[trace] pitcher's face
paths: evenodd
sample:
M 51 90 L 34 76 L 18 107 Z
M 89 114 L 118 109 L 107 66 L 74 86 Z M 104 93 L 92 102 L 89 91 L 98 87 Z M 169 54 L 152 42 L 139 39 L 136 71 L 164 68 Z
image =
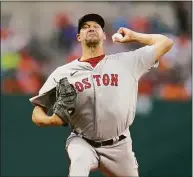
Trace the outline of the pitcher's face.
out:
M 89 21 L 85 23 L 82 27 L 79 34 L 77 34 L 77 40 L 82 43 L 82 42 L 86 44 L 84 45 L 91 46 L 95 46 L 102 42 L 106 39 L 106 36 L 103 30 L 99 24 L 93 21 Z

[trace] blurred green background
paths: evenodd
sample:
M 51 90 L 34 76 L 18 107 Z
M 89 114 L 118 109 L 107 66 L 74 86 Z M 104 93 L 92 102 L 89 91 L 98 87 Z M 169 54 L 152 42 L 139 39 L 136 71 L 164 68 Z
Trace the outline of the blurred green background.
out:
M 1 98 L 1 103 L 3 102 L 1 110 L 1 137 L 1 176 L 68 176 L 68 170 L 69 160 L 64 147 L 66 138 L 69 134 L 69 129 L 64 127 L 40 128 L 34 125 L 31 120 L 32 107 L 28 100 L 29 96 L 11 96 L 3 95 Z M 191 132 L 192 122 L 191 111 L 192 105 L 191 101 L 183 102 L 169 102 L 157 100 L 153 100 L 153 109 L 150 115 L 146 116 L 142 115 L 137 116 L 131 128 L 131 135 L 133 139 L 133 146 L 139 165 L 140 176 L 144 176 L 161 177 L 165 176 L 180 177 L 188 177 L 192 176 L 192 130 Z M 90 176 L 99 176 L 100 172 L 93 172 Z

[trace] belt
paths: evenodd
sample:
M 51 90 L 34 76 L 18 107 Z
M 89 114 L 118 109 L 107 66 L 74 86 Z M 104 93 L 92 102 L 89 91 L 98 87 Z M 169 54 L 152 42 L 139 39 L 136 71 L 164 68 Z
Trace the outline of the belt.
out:
M 85 138 L 86 137 L 82 136 L 83 139 L 87 141 L 90 145 L 96 148 L 98 148 L 102 146 L 104 146 L 113 145 L 114 143 L 114 139 L 110 139 L 105 141 L 100 141 L 100 142 Z M 116 139 L 118 139 L 117 142 L 118 142 L 126 138 L 126 136 L 122 135 L 121 135 Z M 79 134 L 74 130 L 73 132 L 77 134 L 78 136 Z

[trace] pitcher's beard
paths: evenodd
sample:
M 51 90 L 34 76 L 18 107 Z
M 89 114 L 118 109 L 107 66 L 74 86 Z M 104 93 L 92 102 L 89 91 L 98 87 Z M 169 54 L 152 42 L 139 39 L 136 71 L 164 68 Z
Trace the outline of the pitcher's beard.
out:
M 86 46 L 90 48 L 91 46 L 93 48 L 98 46 L 100 42 L 98 39 L 91 39 L 84 41 L 86 42 Z

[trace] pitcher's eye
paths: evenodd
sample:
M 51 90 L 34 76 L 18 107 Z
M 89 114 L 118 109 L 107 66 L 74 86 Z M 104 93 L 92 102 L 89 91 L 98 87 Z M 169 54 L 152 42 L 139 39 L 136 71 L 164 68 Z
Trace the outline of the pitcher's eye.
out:
M 88 25 L 85 25 L 81 28 L 87 29 L 85 28 L 89 28 L 89 26 Z
M 93 26 L 96 28 L 100 28 L 100 26 L 98 25 Z

